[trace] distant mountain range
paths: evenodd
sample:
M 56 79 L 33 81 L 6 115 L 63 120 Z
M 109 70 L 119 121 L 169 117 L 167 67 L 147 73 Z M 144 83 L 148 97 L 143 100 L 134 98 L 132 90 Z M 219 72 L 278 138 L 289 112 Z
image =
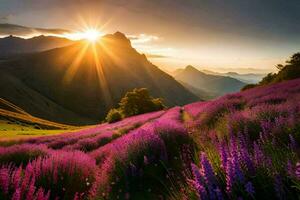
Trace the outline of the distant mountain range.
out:
M 203 72 L 207 74 L 223 76 L 226 76 L 234 78 L 246 83 L 257 83 L 262 80 L 262 78 L 266 76 L 266 74 L 262 73 L 260 74 L 256 73 L 252 73 L 240 74 L 236 72 L 232 72 L 222 73 L 215 72 L 208 70 L 200 70 Z
M 199 98 L 179 83 L 171 76 L 167 74 L 148 61 L 145 55 L 139 54 L 131 45 L 130 41 L 120 31 L 114 34 L 110 34 L 103 37 L 99 43 L 94 44 L 83 41 L 72 42 L 62 38 L 46 37 L 42 36 L 26 40 L 18 38 L 11 37 L 0 39 L 0 48 L 2 53 L 10 56 L 0 62 L 0 97 L 20 107 L 32 115 L 53 121 L 69 124 L 91 124 L 100 121 L 111 107 L 115 106 L 120 99 L 126 92 L 136 88 L 146 87 L 154 97 L 163 97 L 167 106 L 182 105 L 199 100 Z M 43 51 L 43 50 L 51 48 L 51 50 Z M 11 56 L 14 54 L 20 54 L 17 56 Z
M 181 82 L 186 87 L 191 91 L 205 99 L 208 99 L 213 97 L 217 97 L 225 94 L 228 93 L 239 91 L 242 87 L 246 85 L 246 83 L 234 78 L 226 76 L 208 74 L 200 71 L 194 67 L 189 65 L 184 69 L 178 69 L 174 74 L 175 79 Z M 205 94 L 204 96 L 202 95 Z
M 0 23 L 0 37 L 7 36 L 7 35 L 22 36 L 28 36 L 47 35 L 60 35 L 68 33 L 72 33 L 71 32 L 70 30 L 53 28 L 40 28 L 24 26 L 19 25 L 15 24 L 4 23 Z
M 41 35 L 43 36 L 39 36 L 28 39 L 19 38 L 19 37 L 10 36 L 3 38 L 0 39 L 0 58 L 6 58 L 22 54 L 37 52 L 43 51 L 70 45 L 74 43 L 75 42 L 64 38 L 49 36 L 45 36 Z

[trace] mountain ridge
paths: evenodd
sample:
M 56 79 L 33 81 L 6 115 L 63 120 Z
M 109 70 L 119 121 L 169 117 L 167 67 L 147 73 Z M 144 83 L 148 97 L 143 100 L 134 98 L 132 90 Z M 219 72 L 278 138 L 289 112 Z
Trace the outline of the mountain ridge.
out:
M 246 83 L 230 77 L 224 76 L 215 75 L 207 74 L 198 70 L 198 69 L 190 65 L 187 65 L 183 70 L 179 70 L 175 76 L 174 75 L 175 79 L 183 82 L 193 87 L 207 92 L 216 94 L 216 96 L 220 96 L 229 93 L 237 91 L 239 91 Z
M 126 92 L 136 88 L 146 87 L 154 97 L 163 97 L 167 106 L 182 105 L 199 100 L 199 98 L 185 88 L 172 77 L 164 72 L 147 60 L 146 55 L 139 54 L 135 49 L 131 47 L 130 41 L 123 33 L 118 32 L 103 36 L 98 43 L 88 43 L 85 41 L 79 41 L 67 46 L 22 56 L 15 59 L 10 59 L 0 63 L 1 70 L 23 83 L 31 89 L 41 94 L 46 98 L 84 118 L 100 121 L 111 107 L 115 106 L 120 99 Z M 4 98 L 16 104 L 17 100 L 11 97 L 8 92 Z M 69 123 L 61 117 L 59 122 Z M 43 114 L 36 113 L 36 116 L 44 118 Z
M 0 38 L 0 58 L 12 58 L 16 55 L 22 54 L 26 54 L 31 53 L 44 51 L 65 46 L 71 45 L 74 41 L 64 38 L 52 36 L 47 36 L 41 35 L 26 39 L 22 38 L 11 35 L 10 36 L 2 38 Z

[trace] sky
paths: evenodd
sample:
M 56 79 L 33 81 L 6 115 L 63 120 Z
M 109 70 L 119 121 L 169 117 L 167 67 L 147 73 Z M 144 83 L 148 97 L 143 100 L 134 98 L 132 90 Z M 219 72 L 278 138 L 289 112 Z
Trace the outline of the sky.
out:
M 118 31 L 125 33 L 132 40 L 133 46 L 141 52 L 148 54 L 148 58 L 155 64 L 166 69 L 171 70 L 184 67 L 189 64 L 201 69 L 207 69 L 222 72 L 228 71 L 265 73 L 276 70 L 275 65 L 288 59 L 292 54 L 300 51 L 300 0 L 182 0 L 70 0 L 0 0 L 0 23 L 18 24 L 23 26 L 39 28 L 37 32 L 46 29 L 53 31 L 80 31 L 86 27 L 97 27 L 104 33 L 112 33 Z M 3 35 L 3 30 L 0 25 L 0 35 Z

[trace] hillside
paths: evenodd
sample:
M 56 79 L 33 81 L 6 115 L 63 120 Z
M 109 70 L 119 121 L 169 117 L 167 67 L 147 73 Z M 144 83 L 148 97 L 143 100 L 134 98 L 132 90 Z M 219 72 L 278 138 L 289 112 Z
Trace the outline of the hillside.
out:
M 83 127 L 78 127 L 62 124 L 57 123 L 32 116 L 21 108 L 9 102 L 4 99 L 0 98 L 0 145 L 8 145 L 16 142 L 22 139 L 29 138 L 44 136 L 49 135 L 53 135 L 63 133 L 67 131 L 73 131 Z
M 80 41 L 72 45 L 43 52 L 20 57 L 16 59 L 11 59 L 0 63 L 1 77 L 1 97 L 21 107 L 28 112 L 42 118 L 64 123 L 75 124 L 80 121 L 85 124 L 91 124 L 102 119 L 110 108 L 114 106 L 126 92 L 136 88 L 148 88 L 152 96 L 157 97 L 162 97 L 167 106 L 182 105 L 199 100 L 200 99 L 186 89 L 172 77 L 165 73 L 148 61 L 146 57 L 138 53 L 135 49 L 131 47 L 130 40 L 127 39 L 124 34 L 117 32 L 117 33 L 104 36 L 99 42 L 94 44 Z M 48 108 L 52 109 L 51 113 Z M 8 82 L 12 84 L 7 85 Z
M 54 199 L 58 197 L 65 199 L 72 199 L 80 193 L 82 198 L 91 199 L 193 199 L 214 199 L 220 196 L 224 199 L 250 198 L 259 199 L 265 198 L 270 199 L 296 199 L 300 196 L 299 185 L 299 163 L 300 89 L 300 78 L 278 84 L 251 89 L 243 92 L 227 95 L 212 101 L 192 103 L 183 107 L 175 107 L 168 110 L 145 114 L 128 118 L 112 124 L 102 124 L 77 131 L 60 135 L 28 139 L 19 144 L 0 149 L 0 162 L 4 167 L 0 168 L 1 175 L 9 180 L 13 180 L 12 174 L 18 172 L 27 174 L 31 179 L 31 188 L 45 199 Z M 13 182 L 8 182 L 9 191 L 4 193 L 0 186 L 0 197 L 5 199 L 11 197 L 17 189 Z M 24 167 L 29 162 L 28 167 L 17 168 L 22 162 Z M 28 195 L 28 191 L 23 190 L 22 195 Z M 11 162 L 17 166 L 4 165 Z M 24 183 L 27 179 L 22 179 L 20 183 Z
M 190 85 L 182 81 L 177 81 L 180 83 L 187 89 L 192 92 L 192 93 L 196 95 L 202 100 L 208 100 L 213 99 L 219 96 L 219 94 L 218 93 L 214 93 L 214 91 L 208 91 L 201 89 L 198 88 Z
M 182 70 L 178 70 L 175 76 L 174 76 L 176 80 L 180 81 L 200 90 L 207 91 L 205 92 L 215 94 L 215 96 L 221 96 L 227 93 L 235 92 L 240 90 L 242 87 L 246 85 L 246 84 L 236 79 L 230 77 L 215 75 L 206 74 L 202 72 L 191 66 L 187 66 L 186 68 Z
M 75 128 L 75 127 L 62 124 L 60 124 L 42 119 L 33 116 L 28 113 L 21 108 L 9 102 L 4 99 L 0 98 L 0 119 L 2 120 L 11 121 L 13 125 L 13 123 L 20 122 L 24 124 L 36 125 L 37 126 L 42 129 L 68 129 Z
M 37 116 L 51 121 L 62 122 L 68 122 L 68 124 L 81 125 L 93 122 L 94 124 L 100 120 L 94 120 L 87 118 L 82 117 L 75 113 L 59 105 L 51 99 L 46 97 L 41 93 L 27 85 L 24 81 L 2 69 L 0 69 L 0 97 L 16 105 L 27 112 L 34 116 Z

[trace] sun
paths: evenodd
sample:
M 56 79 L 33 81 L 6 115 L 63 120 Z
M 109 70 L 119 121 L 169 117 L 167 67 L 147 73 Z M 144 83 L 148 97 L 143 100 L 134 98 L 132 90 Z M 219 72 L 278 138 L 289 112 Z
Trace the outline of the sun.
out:
M 91 42 L 94 42 L 98 40 L 101 35 L 100 31 L 99 31 L 95 29 L 89 29 L 85 31 L 84 31 L 82 35 L 83 35 L 83 38 Z

